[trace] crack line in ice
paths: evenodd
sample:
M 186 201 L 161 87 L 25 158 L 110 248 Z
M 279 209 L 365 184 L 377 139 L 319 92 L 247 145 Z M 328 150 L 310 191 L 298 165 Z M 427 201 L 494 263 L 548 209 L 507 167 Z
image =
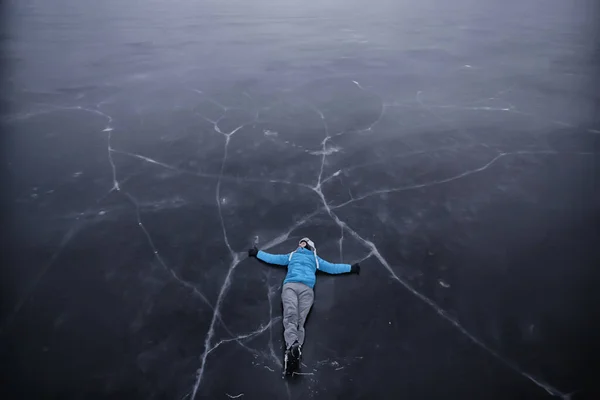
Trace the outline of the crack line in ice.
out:
M 217 101 L 207 96 L 206 95 L 203 91 L 197 89 L 193 89 L 191 90 L 199 94 L 200 94 L 210 102 L 215 105 L 219 107 L 224 111 L 226 112 L 227 110 L 235 108 L 236 107 L 229 107 L 225 106 Z
M 84 223 L 78 221 L 72 225 L 62 238 L 58 248 L 53 254 L 50 259 L 41 270 L 40 270 L 19 299 L 13 309 L 2 323 L 0 331 L 1 336 L 7 328 L 11 325 L 14 319 L 21 309 L 23 305 L 30 297 L 37 287 L 39 283 L 55 262 L 64 249 L 79 230 L 80 230 Z
M 187 174 L 199 177 L 206 178 L 219 179 L 219 175 L 222 181 L 246 182 L 286 184 L 287 185 L 304 187 L 310 190 L 311 186 L 307 184 L 282 180 L 272 179 L 262 179 L 242 177 L 231 176 L 198 172 L 183 169 L 164 163 L 143 155 L 115 149 L 111 148 L 110 152 L 134 158 L 175 171 L 183 174 Z
M 113 186 L 111 190 L 114 190 L 119 191 L 120 189 L 119 182 L 118 184 L 116 173 L 116 169 L 112 156 L 112 152 L 113 150 L 111 146 L 111 140 L 112 128 L 109 132 L 108 130 L 107 141 L 108 147 L 107 149 L 109 162 L 112 168 L 113 184 Z
M 192 390 L 191 400 L 194 400 L 198 389 L 201 383 L 203 376 L 207 358 L 210 351 L 212 339 L 214 335 L 216 321 L 220 316 L 220 307 L 227 291 L 231 283 L 231 276 L 240 261 L 238 254 L 234 252 L 230 245 L 227 234 L 221 209 L 220 192 L 220 184 L 226 161 L 228 152 L 228 146 L 232 135 L 240 129 L 243 125 L 228 133 L 224 133 L 225 139 L 224 153 L 221 165 L 221 169 L 217 183 L 215 194 L 219 215 L 225 243 L 232 257 L 232 261 L 220 291 L 217 300 L 207 334 L 205 340 L 204 351 L 201 357 L 201 364 L 197 374 L 197 378 Z
M 299 220 L 284 232 L 268 242 L 263 245 L 261 249 L 267 250 L 284 242 L 288 239 L 290 234 L 296 229 L 307 222 L 309 220 L 316 215 L 322 212 L 322 208 L 318 208 L 318 209 L 306 215 Z
M 526 372 L 512 361 L 502 356 L 465 329 L 459 322 L 452 317 L 432 300 L 427 297 L 416 290 L 409 284 L 398 276 L 393 270 L 387 260 L 382 256 L 374 243 L 362 237 L 345 223 L 338 218 L 336 214 L 331 211 L 324 202 L 333 220 L 341 227 L 347 230 L 354 238 L 362 243 L 367 247 L 371 249 L 371 252 L 389 272 L 391 276 L 414 295 L 420 299 L 432 308 L 443 318 L 449 322 L 459 330 L 464 335 L 476 344 L 517 373 L 528 379 L 554 396 L 564 396 L 564 394 L 557 389 Z
M 292 186 L 296 186 L 303 187 L 309 189 L 313 188 L 309 184 L 288 181 L 273 179 L 265 179 L 247 178 L 224 176 L 223 175 L 223 179 L 228 180 L 232 180 L 251 183 L 251 182 L 264 183 L 272 183 L 283 184 Z
M 237 395 L 231 395 L 227 393 L 226 394 L 227 396 L 232 399 L 239 398 L 245 395 L 243 394 L 245 393 L 241 393 Z
M 359 88 L 364 91 L 372 94 L 378 98 L 380 100 L 381 104 L 381 108 L 380 113 L 377 119 L 371 124 L 366 128 L 357 130 L 353 130 L 349 132 L 363 132 L 372 131 L 372 128 L 382 119 L 385 112 L 386 106 L 383 100 L 380 96 L 373 92 L 367 90 L 362 87 L 358 82 L 353 80 L 352 82 Z M 346 132 L 341 132 L 336 135 L 340 135 L 345 133 Z
M 265 326 L 261 325 L 258 330 L 245 334 L 241 335 L 231 338 L 221 340 L 210 348 L 207 353 L 207 355 L 218 348 L 222 344 L 224 344 L 233 341 L 238 341 L 247 339 L 252 338 L 262 333 L 271 328 L 272 324 L 281 319 L 281 317 L 272 318 Z
M 500 90 L 495 94 L 491 97 L 481 99 L 472 101 L 458 105 L 434 105 L 428 104 L 429 107 L 438 108 L 454 108 L 473 109 L 477 109 L 476 105 L 494 100 L 501 100 L 509 105 L 509 107 L 499 108 L 494 108 L 498 111 L 508 111 L 504 109 L 506 108 L 509 110 L 514 110 L 516 107 L 504 99 L 500 99 L 499 96 L 500 96 L 511 91 L 515 87 L 508 87 L 510 88 Z M 482 110 L 489 110 L 489 108 L 483 107 Z M 403 104 L 407 105 L 410 103 L 405 103 Z
M 539 120 L 566 127 L 573 128 L 577 125 L 557 120 L 544 118 L 532 113 L 519 110 L 512 104 L 505 100 L 502 101 L 508 103 L 508 107 L 475 106 L 475 104 L 480 104 L 487 101 L 494 100 L 498 100 L 498 96 L 512 90 L 514 88 L 510 88 L 498 92 L 497 94 L 492 97 L 475 101 L 468 104 L 460 105 L 455 105 L 451 104 L 445 105 L 439 105 L 425 104 L 421 99 L 422 91 L 418 91 L 416 97 L 416 102 L 436 118 L 449 126 L 452 126 L 445 120 L 431 110 L 432 108 L 441 109 L 453 109 L 469 111 L 495 111 L 508 112 L 522 115 Z M 594 129 L 587 129 L 587 132 L 594 133 Z M 460 130 L 466 133 L 463 128 L 457 128 Z
M 197 374 L 197 378 L 192 391 L 191 400 L 194 400 L 198 389 L 202 381 L 203 376 L 209 349 L 210 349 L 212 339 L 214 335 L 216 321 L 220 316 L 220 308 L 226 293 L 231 283 L 231 277 L 233 273 L 240 261 L 238 255 L 234 253 L 234 257 L 228 271 L 218 296 L 209 328 L 206 337 L 204 347 L 204 351 L 201 357 L 201 364 Z
M 214 332 L 214 323 L 217 318 L 225 330 L 230 336 L 234 336 L 222 319 L 219 311 L 217 307 L 220 305 L 219 298 L 216 306 L 213 306 L 203 293 L 190 283 L 180 278 L 175 271 L 166 264 L 159 253 L 148 231 L 143 224 L 141 218 L 139 202 L 134 197 L 128 193 L 122 192 L 136 208 L 136 213 L 138 225 L 144 233 L 157 259 L 163 268 L 171 274 L 171 276 L 185 287 L 192 290 L 196 294 L 206 303 L 213 312 L 213 321 L 212 328 Z M 182 172 L 187 172 L 163 163 L 161 163 L 147 157 L 131 153 L 117 151 L 112 149 L 109 144 L 109 155 L 112 151 L 142 159 L 147 162 L 163 166 L 164 167 Z M 236 339 L 231 339 L 234 340 L 243 347 L 252 352 L 252 350 Z M 237 255 L 230 250 L 235 262 L 237 259 Z M 229 141 L 230 135 L 226 135 L 227 139 L 226 142 Z M 219 180 L 222 175 L 219 175 Z M 226 154 L 223 161 L 224 163 Z M 229 279 L 229 273 L 227 277 Z
M 354 80 L 351 81 L 362 90 L 366 90 L 359 84 L 360 83 Z
M 223 320 L 220 312 L 217 307 L 220 306 L 222 300 L 223 288 L 217 301 L 217 305 L 213 306 L 203 293 L 190 283 L 180 278 L 174 270 L 169 267 L 162 258 L 155 245 L 150 234 L 142 222 L 139 203 L 130 193 L 122 192 L 136 208 L 136 213 L 138 225 L 142 229 L 155 256 L 163 268 L 169 272 L 171 276 L 185 287 L 192 290 L 196 294 L 204 301 L 213 312 L 213 322 L 212 326 L 214 334 L 214 322 L 218 320 L 227 333 L 233 338 L 227 339 L 224 342 L 235 341 L 241 346 L 252 353 L 256 353 L 257 352 L 248 347 L 239 340 L 246 337 L 233 337 L 235 336 L 227 326 Z M 234 253 L 234 261 L 237 261 L 237 255 Z M 230 275 L 226 276 L 226 282 Z
M 217 179 L 219 175 L 213 174 L 207 174 L 186 170 L 164 163 L 142 155 L 121 150 L 111 149 L 110 150 L 111 152 L 130 157 L 139 159 L 149 163 L 164 167 L 164 168 L 178 172 L 197 176 Z
M 322 184 L 324 184 L 333 178 L 339 176 L 342 171 L 347 171 L 350 169 L 340 169 L 328 177 L 326 179 L 322 180 Z M 379 162 L 384 162 L 382 161 L 381 161 Z
M 92 109 L 87 108 L 79 106 L 73 107 L 61 107 L 62 109 L 75 110 L 80 110 L 85 111 L 99 115 L 107 119 L 108 121 L 106 127 L 101 131 L 107 133 L 107 153 L 110 166 L 111 164 L 112 171 L 113 185 L 109 193 L 113 191 L 120 191 L 120 187 L 117 178 L 116 167 L 113 160 L 112 156 L 112 152 L 111 141 L 113 128 L 111 125 L 113 119 L 111 116 L 104 113 L 98 110 Z
M 234 252 L 230 245 L 222 214 L 220 196 L 220 185 L 228 153 L 228 147 L 232 135 L 244 127 L 245 123 L 228 133 L 221 132 L 219 128 L 218 132 L 223 134 L 225 138 L 224 153 L 221 165 L 221 169 L 217 183 L 215 194 L 219 215 L 225 243 L 232 257 L 232 261 L 220 291 L 217 300 L 214 310 L 212 319 L 205 339 L 204 351 L 201 357 L 201 364 L 197 374 L 197 378 L 193 388 L 191 400 L 194 400 L 198 389 L 202 381 L 208 355 L 210 351 L 212 341 L 215 331 L 216 320 L 220 317 L 220 308 L 224 298 L 231 284 L 231 277 L 234 271 L 241 261 L 238 254 Z M 218 128 L 215 125 L 215 130 Z
M 320 190 L 321 185 L 321 181 L 326 157 L 328 155 L 326 149 L 326 143 L 330 138 L 328 125 L 324 115 L 321 111 L 314 107 L 312 107 L 315 112 L 317 112 L 321 119 L 325 130 L 325 137 L 321 143 L 322 147 L 322 157 L 320 169 L 317 182 L 313 190 Z
M 91 109 L 79 106 L 75 106 L 71 107 L 59 107 L 60 109 L 67 110 L 80 110 L 85 111 L 99 115 L 108 119 L 108 122 L 106 128 L 105 126 L 105 131 L 109 130 L 107 129 L 112 129 L 110 126 L 111 122 L 112 124 L 113 119 L 112 117 L 100 111 L 95 109 Z
M 145 235 L 150 246 L 156 258 L 164 269 L 176 280 L 180 283 L 185 287 L 192 290 L 196 294 L 209 306 L 211 310 L 215 310 L 213 306 L 203 293 L 198 290 L 195 286 L 188 282 L 180 278 L 175 271 L 168 266 L 163 259 L 157 249 L 154 243 L 150 234 L 144 225 L 141 218 L 140 207 L 138 202 L 130 193 L 123 192 L 125 195 L 134 206 L 136 210 L 136 214 L 137 220 L 138 225 Z
M 221 209 L 220 188 L 227 157 L 228 155 L 228 148 L 232 135 L 244 126 L 243 124 L 229 133 L 224 133 L 225 137 L 224 153 L 221 165 L 221 167 L 217 182 L 215 193 L 218 210 L 222 229 L 225 243 L 229 251 L 232 256 L 236 257 L 227 237 L 227 233 Z
M 473 342 L 513 370 L 545 390 L 550 394 L 554 396 L 564 396 L 564 393 L 526 372 L 513 362 L 499 354 L 465 329 L 457 320 L 452 317 L 432 300 L 419 292 L 394 272 L 387 260 L 383 257 L 374 243 L 361 237 L 357 232 L 352 229 L 335 214 L 327 201 L 319 184 L 313 189 L 321 199 L 323 205 L 334 222 L 342 229 L 346 230 L 357 240 L 371 250 L 367 258 L 373 254 L 388 271 L 392 277 L 413 294 L 432 308 L 443 318 L 449 322 L 454 326 L 463 334 Z M 468 171 L 471 173 L 484 170 L 494 163 L 498 159 L 510 153 L 501 153 L 488 163 L 477 170 Z M 463 174 L 449 179 L 454 180 L 467 175 Z M 518 152 L 528 154 L 531 152 Z
M 63 237 L 57 251 L 53 254 L 48 262 L 38 273 L 24 293 L 19 299 L 16 305 L 2 324 L 0 330 L 0 336 L 4 331 L 12 322 L 14 318 L 19 312 L 25 302 L 35 290 L 41 280 L 76 233 L 81 227 L 83 223 L 74 223 Z M 107 133 L 107 143 L 109 163 L 112 167 L 113 177 L 113 186 L 108 193 L 101 197 L 96 203 L 100 202 L 103 199 L 109 194 L 115 190 L 119 191 L 119 185 L 116 178 L 116 169 L 110 153 L 111 149 L 110 141 L 113 128 L 110 126 L 114 118 L 98 110 L 90 109 L 79 106 L 70 107 L 54 106 L 55 110 L 44 111 L 36 114 L 48 113 L 60 110 L 81 110 L 99 115 L 107 119 L 107 124 L 102 131 Z M 87 213 L 92 207 L 88 207 L 83 213 Z M 27 115 L 27 118 L 34 115 Z
M 198 114 L 201 118 L 212 124 L 213 124 L 213 129 L 217 132 L 224 135 L 226 135 L 228 134 L 224 132 L 219 128 L 218 124 L 225 115 L 226 114 L 224 114 L 215 121 L 212 120 L 206 117 L 199 114 Z
M 512 107 L 505 107 L 501 108 L 485 106 L 473 107 L 464 106 L 448 105 L 426 105 L 430 108 L 449 109 L 471 110 L 476 111 L 511 111 L 518 112 Z
M 228 134 L 226 137 L 224 149 L 224 155 L 222 161 L 220 172 L 216 187 L 215 193 L 217 206 L 223 234 L 225 243 L 231 255 L 234 255 L 234 252 L 230 244 L 228 239 L 224 221 L 221 208 L 220 192 L 221 178 L 223 173 L 226 160 L 228 152 L 228 146 L 230 141 L 230 137 Z
M 324 167 L 326 156 L 329 155 L 325 150 L 327 141 L 330 137 L 328 135 L 322 142 L 323 149 L 320 170 L 318 177 L 318 180 L 316 185 L 315 188 L 319 188 L 321 187 L 321 183 L 322 175 Z
M 345 229 L 341 228 L 341 233 L 339 241 L 340 258 L 340 262 L 343 263 L 343 244 L 344 234 L 344 230 Z
M 245 96 L 251 101 L 253 109 L 254 109 L 255 113 L 255 121 L 258 121 L 261 110 L 257 107 L 255 102 L 254 100 L 247 91 L 244 91 L 243 94 Z
M 446 146 L 435 149 L 429 150 L 424 150 L 414 151 L 407 153 L 397 154 L 393 156 L 385 158 L 379 158 L 375 161 L 368 162 L 360 164 L 355 164 L 346 168 L 343 168 L 337 171 L 323 180 L 322 181 L 322 185 L 329 181 L 335 177 L 339 176 L 342 172 L 347 173 L 354 170 L 361 168 L 384 163 L 388 162 L 393 159 L 404 158 L 411 157 L 417 155 L 430 154 L 435 153 L 440 151 L 451 150 L 457 150 L 461 148 L 466 148 L 475 146 L 472 143 L 471 145 L 459 146 L 454 145 L 450 146 Z
M 331 206 L 332 209 L 338 209 L 347 205 L 375 195 L 388 193 L 405 191 L 429 187 L 442 184 L 448 183 L 486 170 L 500 159 L 506 156 L 519 155 L 559 155 L 563 154 L 586 155 L 595 155 L 598 153 L 586 152 L 567 152 L 545 151 L 518 151 L 514 152 L 505 152 L 501 153 L 484 165 L 475 169 L 466 171 L 460 174 L 447 178 L 424 183 L 394 188 L 377 190 L 352 199 L 338 205 Z
M 246 125 L 251 123 L 256 122 L 256 119 L 248 123 L 245 123 L 239 126 L 228 133 L 223 131 L 219 128 L 218 124 L 222 119 L 226 117 L 228 110 L 236 108 L 234 107 L 227 107 L 216 101 L 207 97 L 208 101 L 209 101 L 218 106 L 223 110 L 223 114 L 215 121 L 212 120 L 198 113 L 195 113 L 205 120 L 213 125 L 213 129 L 217 132 L 227 137 L 230 137 Z M 203 92 L 197 89 L 193 89 L 195 92 L 203 94 Z
M 444 118 L 440 117 L 437 113 L 433 112 L 429 106 L 424 104 L 420 98 L 422 91 L 418 91 L 415 97 L 416 102 L 430 114 L 436 119 L 450 128 L 455 129 L 465 135 L 468 139 L 472 141 L 472 137 L 463 127 L 457 126 L 449 122 Z
M 367 127 L 367 128 L 355 131 L 356 132 L 363 132 L 372 131 L 372 128 L 381 121 L 385 112 L 386 106 L 385 106 L 382 101 L 380 113 L 377 119 L 371 124 Z

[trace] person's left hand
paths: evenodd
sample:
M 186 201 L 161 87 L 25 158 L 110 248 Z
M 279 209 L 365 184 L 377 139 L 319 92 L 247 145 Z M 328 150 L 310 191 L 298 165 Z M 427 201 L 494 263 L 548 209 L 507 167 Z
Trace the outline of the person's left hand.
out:
M 356 273 L 358 276 L 360 273 L 360 264 L 358 263 L 356 263 L 351 265 L 351 273 Z

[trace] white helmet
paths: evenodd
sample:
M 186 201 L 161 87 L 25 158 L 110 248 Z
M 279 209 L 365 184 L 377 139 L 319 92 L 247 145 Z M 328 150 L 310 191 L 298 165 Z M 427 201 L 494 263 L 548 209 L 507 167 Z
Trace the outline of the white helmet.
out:
M 307 243 L 310 248 L 314 250 L 316 250 L 316 248 L 314 242 L 307 237 L 303 238 L 299 241 L 299 244 L 303 242 Z
M 315 258 L 316 268 L 319 269 L 320 267 L 319 262 L 316 251 L 316 246 L 315 248 L 314 242 L 307 237 L 300 239 L 299 244 L 305 242 L 309 246 L 313 253 Z M 291 253 L 290 252 L 289 259 L 291 262 L 292 257 L 295 252 L 295 251 Z

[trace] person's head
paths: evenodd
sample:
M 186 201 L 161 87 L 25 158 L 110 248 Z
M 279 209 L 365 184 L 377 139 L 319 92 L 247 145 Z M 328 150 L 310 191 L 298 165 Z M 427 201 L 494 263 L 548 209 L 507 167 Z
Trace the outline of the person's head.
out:
M 315 245 L 314 244 L 309 238 L 305 237 L 300 240 L 299 245 L 300 247 L 305 248 L 312 251 L 315 249 Z

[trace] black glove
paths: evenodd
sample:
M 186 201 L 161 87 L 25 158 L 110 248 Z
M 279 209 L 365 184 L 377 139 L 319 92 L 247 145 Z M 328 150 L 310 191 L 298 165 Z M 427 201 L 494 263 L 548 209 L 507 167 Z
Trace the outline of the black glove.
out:
M 258 250 L 256 246 L 254 246 L 254 247 L 248 250 L 248 256 L 251 257 L 256 257 L 258 253 Z
M 359 263 L 354 263 L 356 264 L 351 265 L 351 269 L 350 273 L 356 273 L 358 276 L 360 273 L 360 267 Z

